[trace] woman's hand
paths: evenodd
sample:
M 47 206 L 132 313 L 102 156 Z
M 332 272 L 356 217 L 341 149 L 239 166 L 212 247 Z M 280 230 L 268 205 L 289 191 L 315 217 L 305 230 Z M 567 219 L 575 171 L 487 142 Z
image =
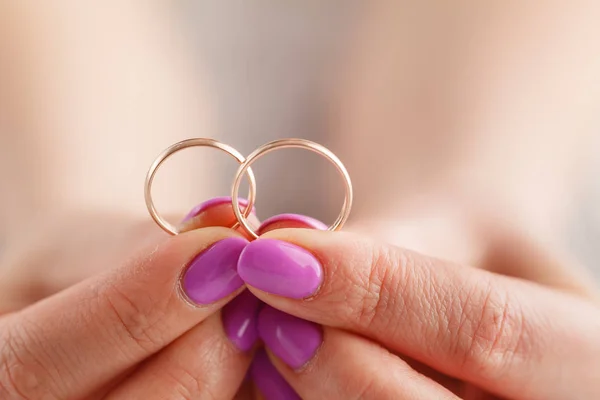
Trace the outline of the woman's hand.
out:
M 600 309 L 590 301 L 533 283 L 472 268 L 455 265 L 398 248 L 377 243 L 353 234 L 294 230 L 279 230 L 270 232 L 247 246 L 240 257 L 237 271 L 255 295 L 275 308 L 266 307 L 259 313 L 258 332 L 273 356 L 274 364 L 302 398 L 347 398 L 434 399 L 463 397 L 472 398 L 481 389 L 498 396 L 520 399 L 600 398 Z
M 88 399 L 103 398 L 114 399 L 216 398 L 229 399 L 234 396 L 244 377 L 251 359 L 251 349 L 256 339 L 251 330 L 240 329 L 257 313 L 258 301 L 246 293 L 229 302 L 243 290 L 243 283 L 236 273 L 237 258 L 248 241 L 233 230 L 217 227 L 190 231 L 169 239 L 161 239 L 138 257 L 126 259 L 120 266 L 106 265 L 103 272 L 31 305 L 24 307 L 11 307 L 20 303 L 7 298 L 10 312 L 0 318 L 0 399 Z M 184 230 L 206 226 L 231 226 L 234 216 L 224 199 L 198 210 L 184 223 Z M 103 259 L 102 246 L 95 246 L 88 253 L 90 263 L 98 264 L 100 260 L 112 260 L 112 255 Z M 44 276 L 44 264 L 31 263 L 29 270 Z M 68 260 L 68 246 L 55 251 L 66 254 L 53 260 Z M 141 235 L 138 242 L 144 242 L 155 234 Z M 222 321 L 217 312 L 225 305 Z M 17 263 L 6 268 L 19 268 Z

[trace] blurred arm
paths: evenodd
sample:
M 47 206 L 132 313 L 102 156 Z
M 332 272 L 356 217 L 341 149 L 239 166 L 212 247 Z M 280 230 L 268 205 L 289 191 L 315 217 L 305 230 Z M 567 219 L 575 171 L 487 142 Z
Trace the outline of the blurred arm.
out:
M 535 1 L 515 2 L 438 1 L 412 2 L 385 1 L 370 3 L 365 23 L 350 51 L 337 109 L 334 115 L 334 128 L 355 182 L 357 200 L 354 215 L 360 229 L 371 230 L 410 247 L 446 256 L 467 257 L 481 237 L 481 225 L 503 225 L 508 229 L 522 230 L 540 240 L 555 241 L 565 229 L 565 222 L 578 199 L 581 177 L 591 149 L 591 139 L 600 128 L 598 109 L 600 81 L 600 37 L 600 4 L 591 1 L 545 2 L 543 8 Z
M 176 18 L 169 2 L 125 1 L 80 2 L 72 0 L 43 1 L 0 1 L 0 157 L 0 227 L 8 232 L 35 218 L 53 213 L 78 209 L 106 210 L 145 214 L 142 186 L 146 170 L 155 156 L 172 142 L 194 136 L 209 135 L 208 109 L 198 81 L 200 76 L 192 62 L 191 52 L 175 27 Z M 204 189 L 211 186 L 211 176 L 201 168 L 191 168 L 189 163 L 176 162 L 161 175 L 156 190 L 163 211 L 184 211 L 200 199 Z M 203 185 L 189 185 L 193 181 Z

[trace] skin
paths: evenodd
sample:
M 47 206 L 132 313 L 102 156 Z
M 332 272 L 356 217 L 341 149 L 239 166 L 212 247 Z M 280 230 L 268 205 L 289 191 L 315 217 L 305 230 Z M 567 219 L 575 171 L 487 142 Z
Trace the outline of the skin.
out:
M 290 300 L 249 288 L 266 303 L 295 316 L 324 325 L 324 341 L 308 365 L 294 371 L 271 354 L 273 364 L 303 398 L 347 398 L 362 393 L 364 398 L 454 398 L 455 394 L 465 399 L 492 398 L 496 395 L 519 399 L 592 397 L 598 394 L 594 366 L 600 351 L 597 332 L 600 328 L 600 314 L 592 292 L 568 285 L 551 288 L 512 277 L 501 276 L 503 265 L 494 265 L 495 273 L 438 260 L 350 233 L 316 232 L 313 225 L 279 221 L 265 227 L 260 238 L 276 238 L 307 248 L 322 261 L 325 279 L 317 294 L 306 301 Z M 0 320 L 7 344 L 0 352 L 7 373 L 1 387 L 6 398 L 34 397 L 49 391 L 57 398 L 132 398 L 184 398 L 188 396 L 241 399 L 261 396 L 249 384 L 241 385 L 252 355 L 239 352 L 224 335 L 216 311 L 236 294 L 207 307 L 191 308 L 170 290 L 188 259 L 212 242 L 237 233 L 222 228 L 196 229 L 206 223 L 230 225 L 232 214 L 231 207 L 225 204 L 210 208 L 184 225 L 189 232 L 167 240 L 157 235 L 154 252 L 142 251 L 141 259 L 113 268 L 29 306 L 15 307 Z M 527 273 L 533 248 L 510 257 L 507 271 L 522 269 Z M 113 299 L 110 307 L 89 310 L 77 304 L 89 305 L 89 287 L 94 285 L 99 300 Z M 178 321 L 161 324 L 169 329 L 156 331 L 148 324 L 158 315 Z M 53 348 L 65 349 L 48 353 L 36 338 L 55 336 Z M 101 358 L 107 344 L 114 355 L 115 335 L 121 357 Z M 91 311 L 107 324 L 100 331 L 96 322 L 83 317 Z M 563 365 L 568 374 L 556 377 L 556 364 Z M 56 314 L 64 315 L 60 324 L 52 324 Z M 337 294 L 343 288 L 345 294 L 342 302 Z M 115 307 L 124 307 L 115 319 Z M 283 229 L 287 226 L 313 229 Z M 85 379 L 79 378 L 79 371 L 85 371 Z
M 477 226 L 505 221 L 548 246 L 559 247 L 572 205 L 577 203 L 581 176 L 592 148 L 591 138 L 600 128 L 596 106 L 600 98 L 600 43 L 588 39 L 599 35 L 600 6 L 594 1 L 550 1 L 542 8 L 535 2 L 424 1 L 413 5 L 400 1 L 369 2 L 360 7 L 333 59 L 334 73 L 321 80 L 327 83 L 325 115 L 328 146 L 348 165 L 356 188 L 353 220 L 356 230 L 405 247 L 469 264 L 478 263 L 482 245 Z M 39 4 L 29 1 L 5 1 L 0 4 L 0 185 L 0 236 L 20 239 L 43 219 L 65 214 L 76 220 L 88 209 L 101 214 L 124 213 L 143 219 L 138 183 L 156 153 L 173 142 L 198 135 L 220 138 L 214 107 L 219 103 L 207 86 L 202 64 L 194 58 L 193 38 L 182 33 L 181 12 L 176 2 L 104 1 L 77 8 L 71 0 L 55 0 Z M 227 185 L 210 172 L 218 160 L 212 151 L 199 164 L 186 157 L 161 171 L 166 180 L 155 185 L 162 212 L 186 209 L 199 198 L 206 198 Z M 290 204 L 291 209 L 310 200 L 301 197 L 280 199 L 277 184 L 265 183 L 261 204 Z M 320 197 L 320 207 L 330 196 L 335 202 L 325 205 L 333 217 L 340 203 L 337 195 Z M 223 140 L 237 146 L 243 137 L 230 136 Z M 121 162 L 106 163 L 106 153 Z M 309 170 L 309 176 L 322 176 L 320 170 Z M 332 186 L 329 180 L 318 189 L 325 191 Z M 250 149 L 266 139 L 252 139 Z
M 101 251 L 111 247 L 109 231 L 104 230 L 104 246 L 97 247 L 97 252 L 87 252 L 85 260 L 96 260 L 99 270 L 85 269 L 83 273 L 72 264 L 84 261 L 61 251 L 60 246 L 46 253 L 47 259 L 29 260 L 28 264 L 20 263 L 15 255 L 12 264 L 4 266 L 9 272 L 2 281 L 3 293 L 0 331 L 2 336 L 0 352 L 0 397 L 8 399 L 46 398 L 50 399 L 211 398 L 232 399 L 242 382 L 251 359 L 251 352 L 240 352 L 229 340 L 223 331 L 218 311 L 242 289 L 210 305 L 197 307 L 186 301 L 178 290 L 174 290 L 184 267 L 194 256 L 215 242 L 241 233 L 220 226 L 230 226 L 233 214 L 230 205 L 219 205 L 206 210 L 185 224 L 184 233 L 167 239 L 154 225 L 143 224 L 127 231 L 132 236 L 112 239 L 142 248 L 136 255 L 129 252 L 115 264 L 115 252 Z M 42 286 L 44 279 L 33 280 L 31 276 L 44 275 L 48 258 L 62 265 L 64 288 L 54 281 L 34 297 L 24 296 L 17 283 L 27 280 Z M 90 232 L 112 227 L 98 218 L 95 225 L 87 225 Z M 17 273 L 21 265 L 27 265 L 27 276 L 22 276 Z M 208 223 L 215 227 L 200 229 Z
M 350 51 L 343 55 L 339 97 L 332 100 L 331 127 L 333 147 L 351 169 L 357 196 L 353 225 L 349 229 L 465 265 L 529 280 L 554 288 L 551 305 L 564 291 L 589 298 L 596 296 L 593 281 L 557 256 L 571 204 L 577 200 L 578 182 L 590 133 L 598 131 L 598 40 L 598 5 L 593 2 L 550 2 L 541 8 L 536 2 L 505 3 L 458 2 L 447 8 L 440 2 L 425 2 L 415 9 L 392 1 L 367 7 Z M 0 101 L 1 225 L 2 244 L 0 305 L 7 322 L 53 302 L 36 302 L 123 262 L 139 251 L 163 239 L 142 214 L 137 183 L 156 152 L 176 140 L 208 131 L 212 137 L 210 103 L 197 93 L 205 95 L 187 43 L 177 35 L 166 3 L 108 1 L 75 8 L 66 2 L 1 2 L 0 9 L 1 82 Z M 168 175 L 170 185 L 157 185 L 174 210 L 183 208 L 190 197 L 203 197 L 206 189 L 215 187 L 209 168 L 189 168 L 190 163 Z M 336 335 L 326 327 L 326 343 L 343 343 L 357 336 Z M 117 163 L 106 163 L 100 149 L 130 164 L 127 172 Z M 433 360 L 408 352 L 401 357 L 420 370 L 408 355 L 426 364 Z M 459 380 L 470 381 L 446 365 L 433 365 Z M 204 182 L 190 195 L 187 184 L 192 178 Z M 567 297 L 565 302 L 585 311 L 589 307 Z M 379 361 L 381 352 L 365 350 L 365 357 Z M 588 326 L 573 333 L 585 336 Z M 574 389 L 591 390 L 584 382 Z M 442 390 L 422 382 L 426 390 Z M 378 141 L 390 144 L 381 148 L 373 145 Z M 106 71 L 106 59 L 115 60 Z M 407 132 L 403 135 L 386 135 L 390 132 Z M 51 257 L 51 264 L 38 254 Z M 372 160 L 386 160 L 385 166 Z M 132 69 L 139 79 L 131 79 Z
M 474 399 L 486 398 L 543 399 L 595 398 L 600 395 L 598 360 L 600 356 L 600 308 L 595 294 L 566 287 L 550 287 L 523 279 L 477 269 L 430 257 L 354 234 L 283 229 L 267 233 L 262 237 L 283 240 L 310 250 L 322 263 L 324 280 L 317 292 L 304 301 L 268 294 L 252 287 L 252 292 L 266 303 L 284 312 L 323 325 L 324 341 L 306 365 L 294 370 L 271 353 L 274 364 L 302 398 L 429 399 L 453 398 Z M 526 270 L 530 257 L 511 258 L 510 270 L 520 266 Z

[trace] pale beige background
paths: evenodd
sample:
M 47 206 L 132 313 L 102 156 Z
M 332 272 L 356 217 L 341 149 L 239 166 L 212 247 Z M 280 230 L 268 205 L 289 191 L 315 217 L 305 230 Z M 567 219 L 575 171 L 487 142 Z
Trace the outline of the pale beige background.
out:
M 406 197 L 415 201 L 415 185 L 437 189 L 435 179 L 451 168 L 467 192 L 485 193 L 492 201 L 508 192 L 503 216 L 523 229 L 533 228 L 535 237 L 568 244 L 588 266 L 596 266 L 598 258 L 600 184 L 594 172 L 600 168 L 589 166 L 583 195 L 569 196 L 574 178 L 556 155 L 582 132 L 562 128 L 585 121 L 595 98 L 591 88 L 600 59 L 587 55 L 595 50 L 593 8 L 556 2 L 549 6 L 475 7 L 478 14 L 462 20 L 446 2 L 412 3 L 420 19 L 405 11 L 410 2 L 388 2 L 399 16 L 388 20 L 385 6 L 373 19 L 366 6 L 380 4 L 355 0 L 285 2 L 273 0 L 234 0 L 210 1 L 82 3 L 72 0 L 42 3 L 0 2 L 0 28 L 4 70 L 0 72 L 0 112 L 0 147 L 8 149 L 0 159 L 0 189 L 3 205 L 0 214 L 0 241 L 8 236 L 29 238 L 46 216 L 64 211 L 79 219 L 78 209 L 126 212 L 147 220 L 142 193 L 143 174 L 159 150 L 178 140 L 198 136 L 216 137 L 246 152 L 271 139 L 296 136 L 320 141 L 342 156 L 357 184 L 355 216 L 376 220 L 374 230 L 394 243 L 429 252 L 410 225 L 414 210 L 406 208 Z M 256 165 L 259 188 L 257 207 L 261 218 L 285 211 L 308 214 L 328 222 L 334 218 L 340 201 L 339 180 L 325 161 L 305 152 L 276 152 Z M 189 151 L 168 163 L 157 178 L 155 194 L 160 211 L 182 214 L 198 202 L 217 195 L 226 195 L 236 164 L 212 150 Z M 352 95 L 332 100 L 337 77 L 350 68 L 354 81 L 369 80 Z M 451 223 L 438 229 L 435 246 L 456 248 L 466 242 Z M 427 224 L 445 212 L 447 191 L 436 193 L 443 201 L 421 214 L 421 233 L 432 231 Z M 331 104 L 353 99 L 343 106 L 344 129 L 331 129 Z M 354 61 L 375 60 L 366 70 L 385 73 L 360 76 L 347 54 L 354 54 Z M 372 131 L 384 144 L 382 156 L 365 139 Z M 514 162 L 502 149 L 527 143 Z M 359 34 L 368 33 L 381 24 L 385 29 L 361 43 Z M 481 71 L 466 89 L 462 78 L 475 70 Z M 573 210 L 565 229 L 563 210 Z M 475 214 L 461 202 L 463 217 Z M 373 24 L 366 30 L 357 27 L 367 19 Z M 374 211 L 366 217 L 358 202 Z M 529 164 L 531 154 L 546 158 Z M 459 52 L 470 44 L 470 58 Z M 453 256 L 449 249 L 431 253 Z M 521 106 L 529 107 L 519 122 Z M 539 71 L 543 77 L 529 84 Z M 455 114 L 466 125 L 455 124 Z M 397 51 L 396 58 L 385 56 L 391 51 Z M 415 56 L 417 62 L 401 64 Z M 490 30 L 489 18 L 497 24 Z M 484 38 L 472 44 L 473 36 Z M 447 240 L 460 237 L 459 244 Z M 387 83 L 397 75 L 399 82 Z
M 359 1 L 336 0 L 332 1 L 282 2 L 275 0 L 258 0 L 250 2 L 230 0 L 217 2 L 205 1 L 189 1 L 184 4 L 189 12 L 185 13 L 189 34 L 194 37 L 198 54 L 209 82 L 210 92 L 217 105 L 216 127 L 226 140 L 236 144 L 242 152 L 250 152 L 257 144 L 278 138 L 298 136 L 329 143 L 323 122 L 324 93 L 335 71 L 336 51 L 348 44 L 348 31 L 352 29 L 362 5 Z M 257 171 L 260 181 L 259 212 L 263 215 L 294 211 L 330 220 L 338 210 L 322 208 L 326 204 L 319 195 L 322 188 L 319 184 L 318 174 L 327 167 L 325 163 L 309 164 L 303 155 L 292 152 L 280 157 L 274 156 L 259 165 Z M 591 171 L 582 203 L 574 205 L 571 227 L 565 234 L 566 241 L 585 264 L 591 267 L 600 279 L 600 177 Z M 228 192 L 228 176 L 235 170 L 220 157 L 223 167 L 222 192 Z M 600 148 L 594 152 L 599 155 L 596 170 L 600 172 Z M 297 194 L 287 196 L 275 195 L 276 191 Z M 301 189 L 287 183 L 288 179 L 301 185 Z

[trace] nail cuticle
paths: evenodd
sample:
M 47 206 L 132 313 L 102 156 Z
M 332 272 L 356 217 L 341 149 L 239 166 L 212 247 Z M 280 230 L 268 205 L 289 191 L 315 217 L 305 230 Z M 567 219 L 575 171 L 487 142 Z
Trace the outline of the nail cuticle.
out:
M 178 280 L 177 287 L 177 292 L 181 300 L 189 306 L 195 309 L 203 309 L 207 308 L 211 306 L 211 304 L 198 304 L 193 302 L 187 295 L 183 287 L 183 277 L 184 275 L 183 272 Z
M 186 293 L 183 287 L 182 283 L 183 273 L 177 281 L 175 289 L 181 301 L 185 302 L 189 306 L 195 309 L 206 309 L 214 306 L 218 302 L 229 297 L 235 297 L 241 293 L 244 289 L 244 287 L 239 288 L 222 298 L 210 303 L 203 304 L 199 303 L 195 303 Z

